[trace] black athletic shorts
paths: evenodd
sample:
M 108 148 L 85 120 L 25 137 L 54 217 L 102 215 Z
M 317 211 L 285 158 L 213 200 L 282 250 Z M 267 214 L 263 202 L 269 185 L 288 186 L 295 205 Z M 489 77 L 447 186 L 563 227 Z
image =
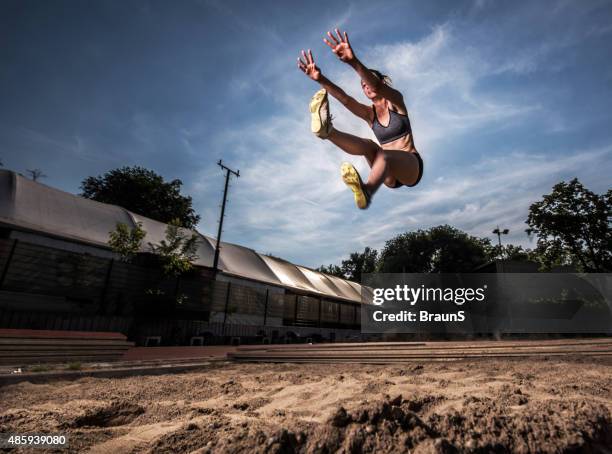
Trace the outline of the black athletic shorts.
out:
M 405 186 L 409 187 L 413 187 L 417 185 L 420 181 L 422 177 L 423 173 L 423 161 L 419 153 L 415 151 L 416 152 L 413 152 L 416 156 L 418 160 L 419 164 L 419 171 L 417 179 L 414 183 L 410 185 L 406 185 Z M 396 182 L 393 188 L 398 188 L 404 185 L 403 183 L 396 179 Z

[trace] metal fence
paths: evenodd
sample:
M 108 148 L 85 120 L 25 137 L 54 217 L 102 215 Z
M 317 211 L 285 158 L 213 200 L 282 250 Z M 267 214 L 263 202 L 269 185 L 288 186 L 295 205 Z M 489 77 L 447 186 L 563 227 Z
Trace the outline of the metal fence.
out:
M 194 336 L 284 337 L 290 335 L 318 335 L 331 338 L 336 333 L 352 333 L 359 328 L 360 314 L 358 304 L 331 300 L 314 296 L 293 294 L 283 288 L 271 287 L 264 288 L 246 283 L 214 281 L 209 270 L 199 269 L 190 274 L 175 278 L 164 277 L 159 267 L 99 257 L 86 253 L 79 253 L 13 239 L 0 239 L 0 328 L 61 329 L 92 331 L 120 331 L 139 342 L 149 336 L 161 336 L 167 342 L 184 343 Z

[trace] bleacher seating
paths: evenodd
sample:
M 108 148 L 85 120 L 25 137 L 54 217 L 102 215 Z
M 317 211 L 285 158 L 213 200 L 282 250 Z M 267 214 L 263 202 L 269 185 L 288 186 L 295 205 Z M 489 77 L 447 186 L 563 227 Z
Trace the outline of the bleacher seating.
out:
M 0 364 L 23 365 L 41 363 L 55 363 L 105 361 L 112 361 L 120 359 L 127 350 L 135 344 L 127 341 L 126 335 L 115 332 L 100 332 L 16 329 L 0 329 Z

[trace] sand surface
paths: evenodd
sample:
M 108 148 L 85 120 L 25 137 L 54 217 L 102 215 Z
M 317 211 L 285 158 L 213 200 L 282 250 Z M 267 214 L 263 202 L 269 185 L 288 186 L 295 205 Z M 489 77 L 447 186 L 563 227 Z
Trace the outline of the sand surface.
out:
M 69 435 L 70 452 L 121 453 L 152 452 L 540 452 L 612 452 L 612 358 L 544 358 L 535 360 L 488 360 L 382 365 L 334 364 L 250 364 L 216 363 L 196 372 L 115 379 L 91 378 L 42 384 L 21 383 L 0 388 L 0 432 L 30 433 L 35 432 L 64 433 Z

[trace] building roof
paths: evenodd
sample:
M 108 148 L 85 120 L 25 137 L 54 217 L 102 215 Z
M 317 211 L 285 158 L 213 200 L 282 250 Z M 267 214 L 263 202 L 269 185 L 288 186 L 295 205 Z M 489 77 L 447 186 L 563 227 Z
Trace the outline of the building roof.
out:
M 131 212 L 119 206 L 96 202 L 28 179 L 16 172 L 0 169 L 0 224 L 14 228 L 102 247 L 108 248 L 109 232 L 115 230 L 117 223 L 124 223 L 133 228 L 140 222 L 146 233 L 142 247 L 142 252 L 149 251 L 148 243 L 158 244 L 165 236 L 166 224 Z M 356 302 L 361 302 L 361 288 L 359 284 L 293 264 L 281 259 L 260 254 L 252 249 L 232 243 L 221 242 L 218 268 L 225 274 L 315 294 L 325 297 Z M 199 235 L 196 266 L 212 267 L 216 240 L 194 230 L 182 229 L 186 233 Z

